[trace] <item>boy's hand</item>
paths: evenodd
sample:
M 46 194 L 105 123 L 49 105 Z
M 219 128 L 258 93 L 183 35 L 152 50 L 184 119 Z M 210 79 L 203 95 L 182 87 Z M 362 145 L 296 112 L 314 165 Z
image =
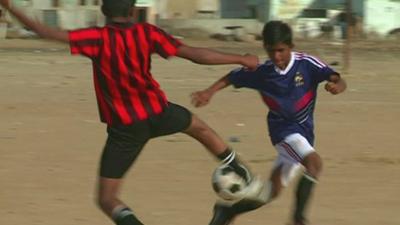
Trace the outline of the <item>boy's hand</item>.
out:
M 191 103 L 196 107 L 200 107 L 204 106 L 208 104 L 210 100 L 213 95 L 214 94 L 210 91 L 206 89 L 207 90 L 199 91 L 195 92 L 191 94 Z
M 255 71 L 257 68 L 259 64 L 259 60 L 258 56 L 249 54 L 245 54 L 243 57 L 243 60 L 242 65 L 252 71 Z
M 325 88 L 325 90 L 329 92 L 334 95 L 341 93 L 346 89 L 346 84 L 344 80 L 342 79 L 337 75 L 333 75 L 329 78 L 331 79 L 326 83 Z
M 4 7 L 2 8 L 9 9 L 11 7 L 11 3 L 10 0 L 0 0 L 0 5 Z

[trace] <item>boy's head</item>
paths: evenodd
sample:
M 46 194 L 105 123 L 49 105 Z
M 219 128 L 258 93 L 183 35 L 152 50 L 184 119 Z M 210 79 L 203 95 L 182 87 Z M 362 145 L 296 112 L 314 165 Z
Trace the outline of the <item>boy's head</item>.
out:
M 262 35 L 264 47 L 269 56 L 273 63 L 281 69 L 285 69 L 289 63 L 291 58 L 291 51 L 294 46 L 292 38 L 292 31 L 289 25 L 281 21 L 271 21 L 266 23 L 263 29 Z
M 103 14 L 107 17 L 111 18 L 116 17 L 127 17 L 131 16 L 132 10 L 136 2 L 136 0 L 103 0 L 102 9 Z

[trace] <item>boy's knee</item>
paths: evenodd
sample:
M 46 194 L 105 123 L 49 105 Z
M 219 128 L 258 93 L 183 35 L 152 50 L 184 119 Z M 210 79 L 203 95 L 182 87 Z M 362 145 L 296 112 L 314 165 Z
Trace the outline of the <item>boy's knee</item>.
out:
M 99 208 L 100 208 L 104 211 L 108 211 L 111 207 L 112 208 L 117 198 L 110 196 L 99 195 L 96 200 L 96 202 Z
M 187 130 L 188 133 L 200 133 L 209 132 L 210 130 L 210 128 L 201 120 L 196 116 L 194 115 L 193 114 L 191 123 L 188 129 Z
M 98 207 L 103 208 L 110 202 L 110 200 L 100 196 L 98 196 L 96 200 L 96 203 Z
M 280 187 L 278 188 L 273 188 L 271 194 L 270 200 L 273 200 L 280 196 L 282 188 Z
M 321 157 L 315 152 L 307 156 L 304 161 L 304 165 L 307 171 L 307 173 L 317 178 L 321 172 L 322 170 L 323 165 Z
M 274 170 L 270 179 L 271 182 L 269 184 L 271 192 L 270 196 L 270 200 L 272 200 L 278 197 L 280 194 L 283 188 L 282 179 L 282 166 L 280 166 Z M 267 184 L 268 186 L 268 183 Z

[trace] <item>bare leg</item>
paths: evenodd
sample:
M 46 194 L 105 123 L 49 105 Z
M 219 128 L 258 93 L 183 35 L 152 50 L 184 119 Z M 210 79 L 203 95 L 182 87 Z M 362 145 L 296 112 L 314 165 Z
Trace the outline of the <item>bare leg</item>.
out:
M 97 199 L 99 206 L 105 214 L 109 216 L 117 225 L 143 225 L 135 216 L 131 210 L 120 200 L 119 201 L 118 196 L 122 180 L 123 179 L 117 179 L 101 177 L 100 176 L 99 181 L 98 199 Z
M 197 140 L 207 148 L 212 154 L 217 156 L 218 155 L 222 154 L 228 147 L 227 145 L 219 135 L 211 128 L 204 122 L 201 120 L 195 115 L 192 116 L 192 121 L 190 126 L 186 131 L 185 129 L 184 133 L 196 139 Z
M 318 179 L 319 176 L 322 170 L 322 160 L 318 153 L 314 152 L 305 157 L 302 163 L 305 167 L 306 169 L 306 173 L 317 179 Z
M 300 180 L 297 188 L 296 195 L 296 199 L 294 215 L 294 225 L 304 225 L 306 221 L 305 220 L 304 214 L 307 204 L 311 197 L 313 188 L 315 183 L 316 183 L 322 169 L 322 161 L 319 155 L 315 152 L 314 152 L 305 157 L 302 163 L 306 168 L 306 172 Z
M 279 196 L 280 193 L 283 188 L 281 177 L 281 172 L 282 166 L 278 166 L 272 171 L 271 175 L 270 180 L 272 184 L 270 197 L 269 201 L 273 200 L 274 199 Z
M 253 180 L 249 169 L 239 160 L 234 151 L 232 151 L 219 135 L 204 122 L 194 115 L 193 114 L 191 124 L 188 129 L 183 132 L 194 138 L 206 147 L 207 150 L 222 161 L 223 164 L 226 164 L 233 168 L 236 173 L 243 178 L 249 183 Z
M 98 193 L 97 202 L 99 206 L 105 214 L 112 218 L 112 213 L 114 209 L 118 206 L 124 205 L 122 201 L 118 199 L 117 195 L 118 196 L 121 184 L 121 179 L 115 179 L 109 178 L 101 177 L 99 178 Z

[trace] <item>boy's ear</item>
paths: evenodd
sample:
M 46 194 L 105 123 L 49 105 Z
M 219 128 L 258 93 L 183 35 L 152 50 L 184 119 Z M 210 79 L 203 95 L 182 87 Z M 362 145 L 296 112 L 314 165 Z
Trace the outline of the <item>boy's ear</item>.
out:
M 102 13 L 107 17 L 109 17 L 109 14 L 107 10 L 103 4 L 101 7 L 101 9 Z

